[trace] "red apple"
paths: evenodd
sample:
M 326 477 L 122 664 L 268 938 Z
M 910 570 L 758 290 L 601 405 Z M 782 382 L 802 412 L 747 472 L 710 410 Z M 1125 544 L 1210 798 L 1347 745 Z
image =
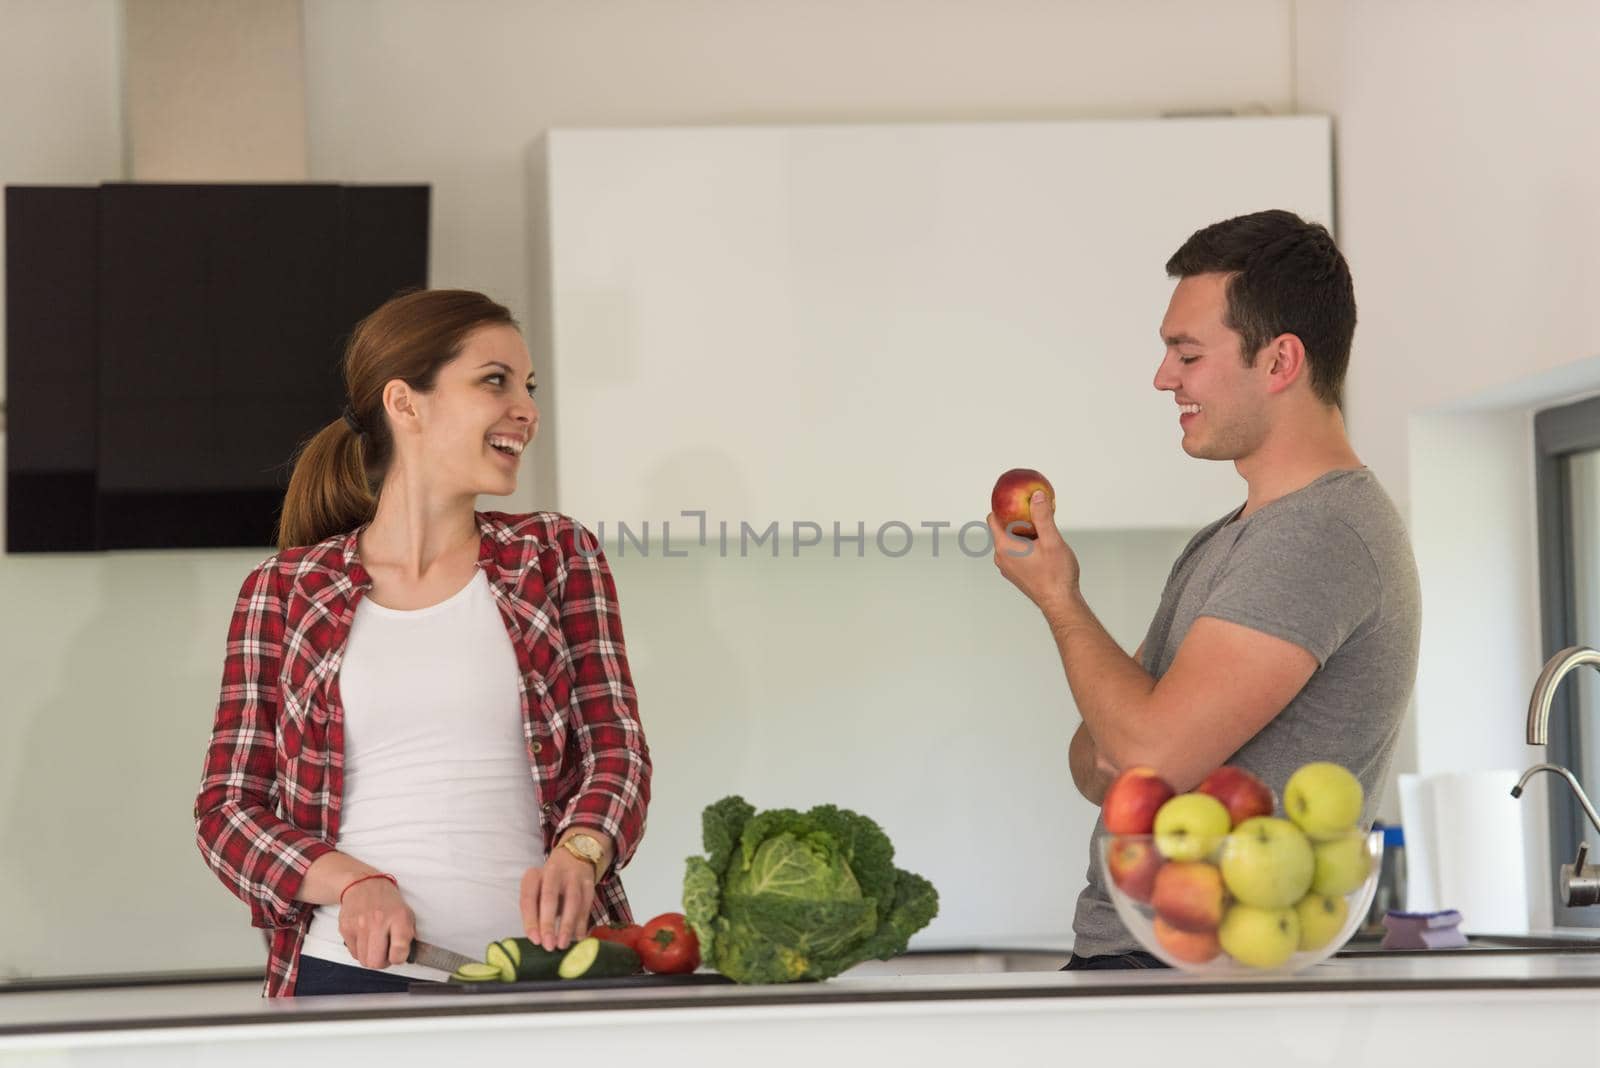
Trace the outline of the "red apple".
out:
M 1142 902 L 1150 902 L 1156 876 L 1164 861 L 1149 837 L 1119 837 L 1112 840 L 1106 854 L 1108 873 L 1116 886 L 1131 897 Z
M 1162 949 L 1175 958 L 1190 963 L 1202 963 L 1212 960 L 1222 951 L 1216 932 L 1188 932 L 1172 926 L 1158 916 L 1153 921 L 1154 934 Z
M 1201 861 L 1173 861 L 1165 864 L 1157 871 L 1151 902 L 1158 915 L 1172 926 L 1184 931 L 1199 933 L 1215 931 L 1221 923 L 1224 909 L 1224 888 L 1221 873 L 1215 865 Z
M 1136 766 L 1125 770 L 1109 785 L 1102 802 L 1102 816 L 1106 829 L 1115 835 L 1146 835 L 1152 832 L 1156 813 L 1166 801 L 1174 796 L 1175 790 L 1150 767 Z
M 1014 468 L 1003 473 L 996 482 L 991 497 L 991 510 L 1003 527 L 1022 538 L 1036 539 L 1037 532 L 1032 521 L 1031 498 L 1035 491 L 1042 490 L 1046 495 L 1047 501 L 1053 504 L 1055 497 L 1053 488 L 1044 475 L 1034 469 Z
M 1272 792 L 1266 784 L 1244 769 L 1234 766 L 1224 766 L 1212 772 L 1196 789 L 1219 800 L 1228 810 L 1232 826 L 1237 826 L 1250 818 L 1272 815 L 1275 806 Z

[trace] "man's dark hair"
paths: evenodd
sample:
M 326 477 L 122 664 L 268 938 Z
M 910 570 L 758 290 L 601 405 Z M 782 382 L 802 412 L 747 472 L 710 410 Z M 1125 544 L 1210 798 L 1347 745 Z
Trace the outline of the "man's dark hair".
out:
M 1181 278 L 1210 273 L 1228 273 L 1225 325 L 1239 334 L 1246 366 L 1253 366 L 1257 353 L 1277 335 L 1296 334 L 1306 350 L 1313 392 L 1326 404 L 1342 406 L 1343 387 L 1357 315 L 1352 280 L 1347 263 L 1324 225 L 1307 222 L 1289 211 L 1270 210 L 1228 219 L 1196 231 L 1165 264 L 1169 277 Z

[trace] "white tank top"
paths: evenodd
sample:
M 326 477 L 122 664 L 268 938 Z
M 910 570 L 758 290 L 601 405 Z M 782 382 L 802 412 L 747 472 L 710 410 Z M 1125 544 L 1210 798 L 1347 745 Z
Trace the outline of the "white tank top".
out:
M 465 588 L 439 604 L 412 611 L 390 609 L 365 598 L 358 603 L 338 679 L 344 707 L 344 791 L 337 849 L 396 877 L 401 893 L 415 914 L 418 938 L 480 959 L 488 942 L 523 933 L 518 895 L 523 871 L 544 862 L 543 840 L 523 731 L 516 657 L 483 570 L 479 569 Z M 338 930 L 339 907 L 317 906 L 302 950 L 303 954 L 357 967 Z M 417 965 L 396 965 L 388 973 L 438 980 L 447 974 Z

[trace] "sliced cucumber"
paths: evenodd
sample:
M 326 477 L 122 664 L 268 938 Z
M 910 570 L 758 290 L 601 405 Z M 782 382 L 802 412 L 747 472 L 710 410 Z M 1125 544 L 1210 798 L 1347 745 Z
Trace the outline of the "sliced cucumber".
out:
M 589 937 L 574 944 L 561 961 L 558 972 L 561 979 L 606 978 L 619 978 L 636 974 L 640 968 L 640 958 L 635 951 L 624 945 Z
M 514 982 L 517 978 L 517 967 L 502 944 L 497 942 L 492 942 L 487 946 L 485 958 L 488 965 L 494 967 L 502 980 L 506 982 Z
M 558 978 L 558 968 L 565 955 L 564 951 L 549 951 L 528 938 L 520 936 L 501 940 L 498 944 L 503 947 L 507 955 L 515 964 L 517 979 L 522 980 L 553 980 Z
M 503 977 L 500 969 L 492 964 L 476 962 L 469 962 L 459 967 L 450 977 L 451 982 L 472 982 L 501 981 Z

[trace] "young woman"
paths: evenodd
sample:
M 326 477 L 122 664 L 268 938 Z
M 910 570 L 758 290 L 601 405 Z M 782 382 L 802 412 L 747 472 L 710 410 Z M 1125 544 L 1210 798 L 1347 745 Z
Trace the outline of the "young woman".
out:
M 593 535 L 562 514 L 474 512 L 476 495 L 514 492 L 520 455 L 539 427 L 528 349 L 507 309 L 474 292 L 434 289 L 397 297 L 358 324 L 344 356 L 346 411 L 302 447 L 286 494 L 276 553 L 245 579 L 230 625 L 221 694 L 195 812 L 200 851 L 223 883 L 250 906 L 254 925 L 271 929 L 267 996 L 404 990 L 409 982 L 445 975 L 406 962 L 413 936 L 470 955 L 519 930 L 549 948 L 565 948 L 593 923 L 631 918 L 617 870 L 632 854 L 644 829 L 651 768 L 625 651 L 613 579 Z

